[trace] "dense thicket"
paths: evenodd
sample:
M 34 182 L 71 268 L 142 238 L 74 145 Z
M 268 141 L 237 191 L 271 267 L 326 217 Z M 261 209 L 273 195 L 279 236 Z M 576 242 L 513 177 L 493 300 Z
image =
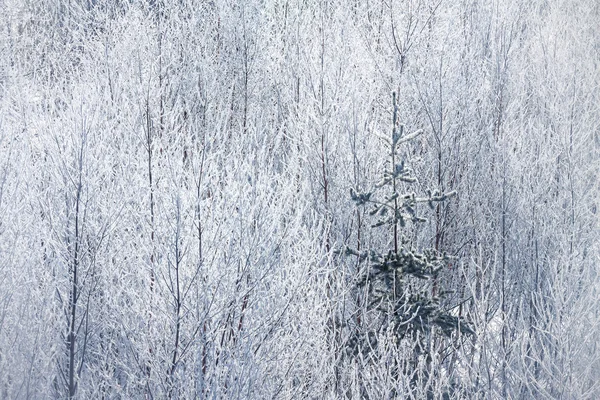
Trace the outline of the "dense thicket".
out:
M 600 397 L 600 58 L 600 3 L 594 0 L 547 1 L 419 0 L 364 1 L 268 0 L 28 1 L 6 0 L 0 4 L 0 398 L 225 398 L 229 399 L 296 398 L 533 398 L 592 399 Z M 399 182 L 385 201 L 394 201 L 394 193 L 427 197 L 453 192 L 458 194 L 442 202 L 409 204 L 426 223 L 393 222 L 372 230 L 371 208 L 354 206 L 397 162 L 389 163 L 391 132 L 401 125 L 422 133 L 398 148 L 398 157 L 411 166 L 415 182 Z M 396 285 L 372 274 L 373 263 L 360 263 L 360 256 L 399 248 L 416 255 L 428 248 L 436 271 Z M 382 304 L 397 287 L 399 298 L 435 299 L 435 312 L 459 330 L 438 323 L 403 334 L 398 325 L 413 325 L 423 309 Z M 389 291 L 376 293 L 378 277 Z M 349 247 L 359 258 L 344 256 Z

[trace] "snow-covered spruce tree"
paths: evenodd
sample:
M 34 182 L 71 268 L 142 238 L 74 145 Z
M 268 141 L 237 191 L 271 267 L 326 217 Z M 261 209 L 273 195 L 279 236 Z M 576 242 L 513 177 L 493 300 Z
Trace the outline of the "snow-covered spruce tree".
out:
M 407 223 L 418 223 L 427 221 L 417 213 L 418 203 L 426 203 L 433 209 L 435 203 L 444 201 L 455 194 L 455 192 L 442 193 L 438 191 L 428 191 L 426 196 L 420 197 L 407 190 L 417 180 L 398 148 L 422 134 L 422 129 L 410 134 L 405 134 L 403 125 L 398 123 L 398 106 L 395 92 L 393 98 L 393 126 L 391 140 L 384 138 L 389 150 L 389 159 L 381 181 L 370 192 L 362 193 L 351 190 L 351 197 L 357 206 L 371 207 L 368 213 L 374 220 L 373 228 L 389 229 L 392 249 L 382 252 L 377 249 L 359 251 L 346 247 L 346 254 L 358 257 L 363 266 L 356 282 L 356 288 L 365 294 L 364 323 L 348 341 L 350 352 L 363 358 L 366 354 L 374 362 L 381 354 L 381 347 L 389 348 L 388 344 L 380 343 L 384 336 L 397 346 L 411 349 L 411 356 L 394 367 L 393 378 L 396 382 L 409 381 L 411 387 L 424 378 L 415 376 L 420 360 L 425 360 L 425 371 L 432 360 L 433 338 L 438 337 L 452 337 L 456 333 L 474 334 L 468 323 L 450 312 L 443 303 L 445 292 L 439 289 L 438 274 L 449 257 L 432 249 L 418 250 L 401 232 L 407 228 Z M 422 386 L 430 386 L 429 382 L 421 382 Z M 432 390 L 425 389 L 430 396 Z

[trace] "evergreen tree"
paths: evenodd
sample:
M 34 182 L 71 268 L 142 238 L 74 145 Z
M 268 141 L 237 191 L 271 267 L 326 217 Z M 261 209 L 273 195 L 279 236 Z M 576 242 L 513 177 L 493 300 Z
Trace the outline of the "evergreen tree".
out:
M 455 192 L 442 193 L 438 191 L 429 191 L 425 197 L 419 197 L 413 192 L 400 193 L 401 186 L 409 186 L 417 181 L 411 169 L 399 151 L 400 145 L 410 141 L 422 134 L 422 130 L 405 135 L 403 126 L 398 124 L 398 108 L 395 92 L 393 98 L 393 126 L 391 140 L 384 139 L 389 147 L 389 161 L 381 180 L 371 192 L 361 193 L 351 190 L 351 196 L 356 205 L 371 207 L 369 215 L 376 220 L 372 227 L 389 228 L 392 235 L 393 248 L 383 253 L 373 249 L 361 252 L 346 247 L 346 254 L 358 257 L 360 261 L 368 261 L 357 282 L 357 288 L 367 288 L 368 295 L 367 306 L 367 316 L 372 323 L 359 335 L 349 342 L 355 353 L 361 351 L 366 352 L 376 347 L 378 334 L 382 332 L 392 332 L 396 342 L 405 339 L 416 341 L 421 354 L 426 353 L 423 339 L 431 334 L 435 329 L 449 338 L 455 331 L 474 335 L 473 331 L 465 321 L 452 314 L 441 305 L 445 292 L 436 290 L 438 274 L 449 258 L 444 254 L 440 254 L 431 248 L 418 252 L 400 232 L 409 223 L 421 223 L 427 220 L 417 214 L 417 205 L 422 202 L 433 208 L 435 203 L 443 201 L 453 196 Z

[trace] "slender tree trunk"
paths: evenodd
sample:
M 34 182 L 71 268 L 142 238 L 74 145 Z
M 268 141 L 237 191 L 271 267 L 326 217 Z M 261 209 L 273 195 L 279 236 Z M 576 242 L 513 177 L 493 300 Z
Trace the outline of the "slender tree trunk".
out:
M 175 236 L 175 261 L 174 265 L 175 269 L 175 287 L 172 288 L 175 305 L 175 335 L 171 363 L 168 373 L 169 381 L 169 398 L 173 398 L 173 390 L 175 389 L 174 378 L 178 360 L 180 344 L 181 326 L 181 319 L 182 299 L 180 275 L 181 257 L 179 246 L 180 236 L 181 219 L 180 200 L 177 199 L 176 235 Z
M 70 399 L 75 396 L 77 387 L 76 378 L 76 324 L 78 296 L 79 298 L 78 287 L 79 259 L 80 245 L 80 210 L 82 186 L 83 162 L 83 152 L 86 138 L 82 137 L 82 143 L 80 149 L 78 160 L 78 179 L 76 188 L 75 209 L 75 221 L 74 244 L 71 277 L 70 304 L 69 319 L 69 327 L 67 336 L 69 361 L 68 362 L 68 395 Z

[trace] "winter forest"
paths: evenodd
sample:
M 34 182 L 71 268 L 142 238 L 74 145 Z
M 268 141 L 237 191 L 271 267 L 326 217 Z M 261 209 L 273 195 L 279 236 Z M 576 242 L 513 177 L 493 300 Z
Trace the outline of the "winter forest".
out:
M 599 399 L 600 391 L 600 1 L 591 0 L 1 0 L 0 5 L 0 399 Z

